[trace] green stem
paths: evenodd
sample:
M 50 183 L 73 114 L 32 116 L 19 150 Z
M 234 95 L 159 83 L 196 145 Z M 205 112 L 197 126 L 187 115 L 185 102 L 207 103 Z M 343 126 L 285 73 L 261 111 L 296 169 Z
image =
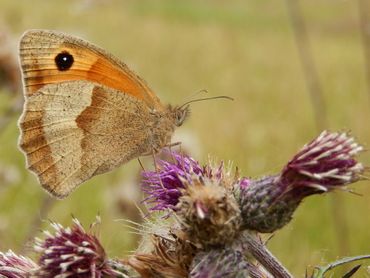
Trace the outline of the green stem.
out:
M 321 267 L 317 267 L 312 277 L 313 278 L 324 278 L 324 274 L 329 271 L 341 265 L 359 260 L 370 259 L 370 255 L 359 255 L 361 256 L 350 257 L 346 257 L 331 263 L 325 266 Z

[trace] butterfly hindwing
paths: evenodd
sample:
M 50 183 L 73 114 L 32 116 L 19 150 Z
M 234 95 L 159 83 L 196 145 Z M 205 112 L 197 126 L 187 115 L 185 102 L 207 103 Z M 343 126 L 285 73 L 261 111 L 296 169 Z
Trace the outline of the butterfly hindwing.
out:
M 22 131 L 20 146 L 26 155 L 28 168 L 37 175 L 42 186 L 55 196 L 62 197 L 66 196 L 79 184 L 97 174 L 104 173 L 133 158 L 148 148 L 148 135 L 145 131 L 145 122 L 150 120 L 149 110 L 143 102 L 119 91 L 86 81 L 71 81 L 62 83 L 46 85 L 28 97 L 26 101 L 24 111 L 19 124 Z M 137 117 L 138 108 L 141 112 L 141 116 Z

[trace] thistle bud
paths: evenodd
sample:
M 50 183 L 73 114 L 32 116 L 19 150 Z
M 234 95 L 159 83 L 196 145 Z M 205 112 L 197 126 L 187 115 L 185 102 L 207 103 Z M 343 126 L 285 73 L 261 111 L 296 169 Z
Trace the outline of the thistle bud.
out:
M 314 194 L 323 193 L 341 187 L 359 180 L 364 170 L 364 166 L 354 158 L 355 156 L 363 150 L 362 146 L 355 142 L 354 138 L 345 133 L 332 133 L 324 131 L 315 139 L 303 147 L 283 169 L 279 179 L 280 186 L 285 188 L 285 191 L 291 191 L 291 195 L 301 198 Z
M 279 175 L 270 176 L 257 180 L 251 180 L 249 184 L 240 189 L 239 201 L 243 219 L 243 226 L 248 229 L 252 229 L 262 233 L 272 232 L 284 226 L 290 221 L 295 210 L 302 200 L 306 197 L 313 194 L 321 194 L 339 188 L 344 188 L 345 185 L 352 183 L 360 179 L 364 169 L 363 165 L 354 158 L 363 148 L 345 133 L 330 133 L 325 131 L 311 142 L 303 147 L 287 164 Z

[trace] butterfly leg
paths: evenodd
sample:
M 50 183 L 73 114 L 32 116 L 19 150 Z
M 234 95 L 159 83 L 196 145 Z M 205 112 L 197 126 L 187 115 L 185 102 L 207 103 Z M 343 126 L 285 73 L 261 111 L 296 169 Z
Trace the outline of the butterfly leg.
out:
M 164 146 L 164 147 L 168 147 L 169 148 L 170 156 L 172 160 L 173 163 L 176 163 L 176 160 L 173 155 L 172 147 L 176 146 L 180 146 L 179 149 L 180 149 L 179 153 L 182 153 L 181 146 L 182 142 L 179 141 L 179 142 L 170 143 Z
M 178 141 L 179 142 L 170 143 L 166 145 L 165 146 L 165 147 L 169 147 L 171 150 L 171 146 L 172 147 L 180 145 L 181 147 L 182 142 Z
M 159 172 L 159 168 L 157 164 L 155 155 L 157 152 L 153 147 L 152 152 L 152 156 L 154 164 L 155 169 L 158 174 Z
M 174 142 L 176 143 L 169 144 L 167 145 L 169 149 L 170 153 L 170 157 L 171 157 L 173 163 L 176 163 L 176 160 L 174 155 L 173 154 L 172 147 L 175 146 L 179 145 L 180 146 L 179 149 L 179 153 L 182 153 L 181 142 Z
M 152 154 L 153 160 L 154 162 L 155 170 L 158 176 L 158 178 L 162 188 L 165 189 L 165 186 L 164 186 L 160 177 L 160 168 L 157 163 L 156 160 L 155 155 L 157 152 L 153 147 Z
M 139 164 L 141 167 L 142 171 L 146 170 L 145 169 L 139 157 L 137 159 Z

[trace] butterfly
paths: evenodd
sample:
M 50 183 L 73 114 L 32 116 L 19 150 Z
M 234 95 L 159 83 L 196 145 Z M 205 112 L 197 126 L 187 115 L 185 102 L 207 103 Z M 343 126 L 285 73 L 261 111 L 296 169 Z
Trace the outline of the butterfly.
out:
M 82 39 L 58 32 L 45 30 L 29 30 L 21 37 L 19 53 L 23 80 L 25 101 L 23 111 L 19 121 L 20 134 L 19 145 L 26 157 L 27 168 L 36 174 L 40 183 L 49 193 L 58 198 L 65 198 L 79 185 L 92 177 L 109 171 L 137 157 L 154 153 L 169 145 L 175 128 L 181 126 L 189 114 L 189 105 L 178 106 L 164 105 L 143 80 L 130 70 L 125 64 L 102 49 Z

